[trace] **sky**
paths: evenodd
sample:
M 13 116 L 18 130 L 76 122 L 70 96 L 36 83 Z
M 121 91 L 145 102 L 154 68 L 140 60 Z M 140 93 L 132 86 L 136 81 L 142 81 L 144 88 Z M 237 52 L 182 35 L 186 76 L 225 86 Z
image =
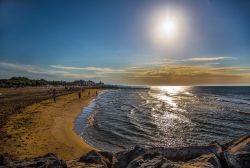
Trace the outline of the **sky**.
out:
M 128 0 L 124 1 L 98 0 L 61 1 L 57 0 L 0 0 L 0 78 L 9 78 L 13 76 L 24 76 L 35 79 L 43 78 L 49 80 L 65 80 L 70 81 L 78 79 L 92 80 L 97 81 L 101 80 L 106 83 L 140 85 L 250 85 L 250 0 L 244 0 L 153 0 Z

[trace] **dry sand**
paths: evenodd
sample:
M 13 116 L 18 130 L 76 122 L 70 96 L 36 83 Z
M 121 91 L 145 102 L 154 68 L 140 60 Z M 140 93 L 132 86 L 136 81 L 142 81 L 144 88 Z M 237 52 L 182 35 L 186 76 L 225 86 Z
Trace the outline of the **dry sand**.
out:
M 50 88 L 46 87 L 25 87 L 23 88 L 0 88 L 0 138 L 0 142 L 3 137 L 5 137 L 5 133 L 1 130 L 2 126 L 4 126 L 8 120 L 11 115 L 22 112 L 23 108 L 28 106 L 29 105 L 40 102 L 44 100 L 46 100 L 52 97 L 52 93 L 50 92 Z M 70 90 L 66 89 L 63 87 L 56 87 L 56 93 L 59 97 L 60 96 L 75 92 L 75 91 L 70 89 Z
M 90 97 L 87 96 L 88 90 L 82 93 L 82 97 L 79 101 L 77 92 L 70 94 L 58 97 L 56 104 L 51 100 L 47 100 L 28 106 L 24 109 L 22 113 L 13 115 L 4 126 L 2 129 L 6 132 L 8 136 L 1 143 L 1 151 L 9 154 L 19 159 L 29 158 L 43 155 L 47 153 L 54 153 L 63 159 L 67 159 L 65 160 L 76 158 L 89 151 L 94 148 L 84 142 L 73 130 L 75 117 L 80 113 L 83 107 L 87 106 L 90 102 L 95 97 L 96 89 L 90 89 L 91 93 Z

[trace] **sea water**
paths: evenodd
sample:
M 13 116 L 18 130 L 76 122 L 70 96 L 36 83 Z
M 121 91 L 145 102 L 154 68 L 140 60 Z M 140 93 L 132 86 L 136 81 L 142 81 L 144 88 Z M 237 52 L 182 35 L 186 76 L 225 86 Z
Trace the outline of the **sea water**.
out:
M 250 133 L 250 87 L 222 87 L 208 86 L 198 87 L 176 86 L 162 86 L 160 87 L 152 87 L 148 89 L 128 89 L 106 90 L 101 94 L 85 108 L 75 121 L 75 130 L 86 142 L 95 147 L 102 150 L 106 150 L 115 152 L 131 148 L 137 144 L 143 147 L 163 147 L 182 146 L 202 144 L 207 144 L 216 141 L 222 143 L 228 141 L 245 134 Z

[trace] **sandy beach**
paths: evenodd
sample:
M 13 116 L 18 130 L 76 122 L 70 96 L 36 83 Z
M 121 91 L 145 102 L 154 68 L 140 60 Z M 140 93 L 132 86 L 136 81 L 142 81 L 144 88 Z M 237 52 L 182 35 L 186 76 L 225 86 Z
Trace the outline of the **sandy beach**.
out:
M 50 99 L 42 101 L 38 103 L 33 104 L 23 109 L 21 113 L 15 114 L 10 117 L 5 125 L 1 129 L 7 134 L 7 138 L 2 139 L 0 145 L 2 153 L 7 153 L 19 159 L 35 157 L 43 155 L 47 153 L 54 153 L 63 159 L 69 159 L 76 158 L 89 151 L 94 148 L 87 144 L 73 131 L 74 125 L 74 120 L 77 115 L 81 112 L 82 108 L 88 105 L 95 97 L 96 90 L 90 88 L 91 96 L 87 97 L 88 90 L 82 93 L 82 97 L 79 101 L 78 97 L 78 93 L 76 92 L 66 95 L 58 97 L 56 104 Z

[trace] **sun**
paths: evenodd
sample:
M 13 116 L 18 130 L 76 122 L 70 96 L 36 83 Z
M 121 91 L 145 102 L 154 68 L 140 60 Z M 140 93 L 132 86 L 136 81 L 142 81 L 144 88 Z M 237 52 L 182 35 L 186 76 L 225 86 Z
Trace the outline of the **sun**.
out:
M 174 36 L 177 32 L 175 31 L 177 30 L 176 26 L 176 22 L 172 19 L 166 19 L 162 20 L 159 24 L 159 30 L 158 30 L 160 34 L 166 38 L 170 38 Z
M 181 30 L 180 27 L 179 21 L 177 18 L 177 17 L 170 15 L 172 16 L 167 15 L 157 16 L 156 18 L 152 25 L 153 29 L 152 30 L 152 37 L 157 44 L 160 45 L 165 45 L 176 44 L 176 43 L 179 38 L 181 32 L 179 31 Z
M 180 47 L 185 43 L 183 43 L 185 39 L 186 39 L 188 34 L 187 33 L 189 29 L 190 31 L 189 24 L 188 15 L 183 9 L 183 11 L 179 9 L 173 8 L 174 9 L 167 8 L 167 9 L 163 7 L 164 8 L 158 8 L 149 15 L 147 20 L 146 31 L 145 31 L 148 36 L 152 42 L 157 48 L 161 49 L 172 48 Z

